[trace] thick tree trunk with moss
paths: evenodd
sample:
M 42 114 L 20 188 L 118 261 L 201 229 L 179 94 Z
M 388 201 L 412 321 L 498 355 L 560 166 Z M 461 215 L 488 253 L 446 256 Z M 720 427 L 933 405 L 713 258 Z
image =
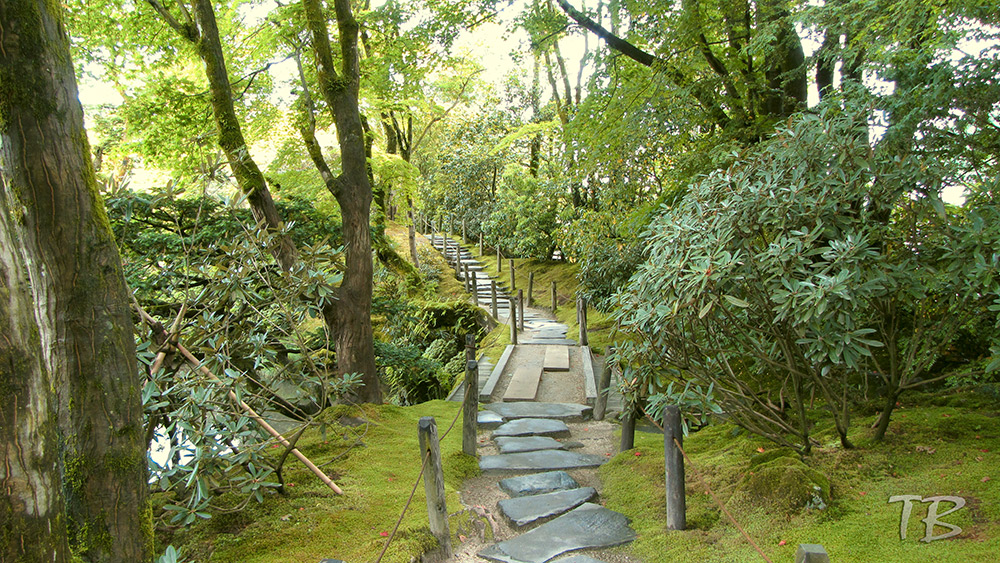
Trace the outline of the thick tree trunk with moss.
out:
M 341 173 L 328 186 L 341 208 L 345 250 L 345 271 L 336 306 L 326 311 L 326 321 L 335 334 L 338 368 L 339 373 L 361 373 L 364 387 L 359 394 L 359 399 L 366 402 L 380 403 L 382 399 L 381 384 L 375 367 L 371 311 L 373 274 L 370 213 L 373 196 L 368 174 L 365 139 L 358 103 L 359 79 L 358 37 L 359 27 L 351 10 L 350 0 L 335 0 L 334 4 L 339 32 L 342 70 L 339 74 L 335 67 L 325 18 L 319 0 L 303 0 L 308 28 L 317 60 L 318 79 L 322 95 L 334 117 L 341 154 Z
M 66 530 L 71 548 L 88 561 L 129 562 L 150 560 L 152 540 L 139 377 L 135 359 L 132 322 L 120 260 L 93 173 L 67 38 L 54 3 L 37 0 L 0 0 L 0 237 L 0 419 L 0 482 L 5 490 L 0 505 L 5 531 L 0 537 L 0 560 L 66 560 Z

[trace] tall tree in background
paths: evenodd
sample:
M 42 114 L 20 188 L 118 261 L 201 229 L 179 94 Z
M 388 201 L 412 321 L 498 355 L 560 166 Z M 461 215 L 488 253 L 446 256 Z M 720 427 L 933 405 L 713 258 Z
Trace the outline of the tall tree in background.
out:
M 211 0 L 194 0 L 189 8 L 184 1 L 177 2 L 179 17 L 156 0 L 146 1 L 173 30 L 196 47 L 199 56 L 205 64 L 205 73 L 210 85 L 211 103 L 219 135 L 219 144 L 225 153 L 236 181 L 247 198 L 257 221 L 266 225 L 269 230 L 280 231 L 283 227 L 281 217 L 275 206 L 263 174 L 251 155 L 234 108 L 232 88 L 227 69 L 214 10 Z M 286 270 L 291 268 L 297 257 L 296 248 L 286 233 L 278 236 L 278 246 L 274 252 L 278 261 Z
M 54 3 L 37 0 L 0 0 L 0 334 L 0 484 L 0 516 L 5 528 L 0 538 L 0 561 L 68 561 L 70 547 L 88 561 L 145 561 L 150 559 L 152 527 L 149 513 L 141 404 L 130 313 L 120 260 L 97 190 L 66 35 Z

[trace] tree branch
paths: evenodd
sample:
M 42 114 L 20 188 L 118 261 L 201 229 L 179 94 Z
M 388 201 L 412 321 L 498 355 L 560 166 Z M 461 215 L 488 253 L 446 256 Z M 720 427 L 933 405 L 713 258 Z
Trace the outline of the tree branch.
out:
M 573 7 L 565 0 L 557 0 L 562 9 L 575 21 L 581 26 L 595 34 L 606 42 L 608 46 L 643 65 L 658 70 L 662 70 L 677 86 L 687 89 L 691 94 L 708 113 L 713 121 L 721 127 L 725 128 L 730 123 L 730 118 L 708 90 L 694 83 L 682 72 L 675 66 L 663 59 L 640 49 L 627 41 L 615 35 Z
M 170 11 L 157 0 L 146 0 L 149 5 L 157 12 L 161 19 L 183 37 L 193 43 L 197 43 L 201 37 L 197 27 L 187 12 L 182 9 L 186 20 L 185 24 L 180 23 L 170 12 Z

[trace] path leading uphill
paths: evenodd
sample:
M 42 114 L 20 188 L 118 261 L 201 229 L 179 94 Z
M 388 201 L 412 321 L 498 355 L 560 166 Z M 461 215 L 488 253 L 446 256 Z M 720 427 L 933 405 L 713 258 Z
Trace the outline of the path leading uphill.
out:
M 601 506 L 598 467 L 617 452 L 613 422 L 591 420 L 593 402 L 596 395 L 595 365 L 589 348 L 577 346 L 567 333 L 567 327 L 542 309 L 525 309 L 525 330 L 519 334 L 519 346 L 508 346 L 499 359 L 480 359 L 479 397 L 483 407 L 479 416 L 479 452 L 481 476 L 466 481 L 461 494 L 463 504 L 483 525 L 452 530 L 458 541 L 449 563 L 494 561 L 508 563 L 631 563 L 635 561 L 613 547 L 633 541 L 635 535 L 625 516 Z M 489 311 L 492 306 L 491 278 L 467 248 L 440 234 L 433 236 L 433 243 L 456 268 L 457 275 L 470 289 L 474 278 L 477 303 Z M 505 284 L 497 283 L 497 321 L 507 322 L 511 303 Z M 450 399 L 461 400 L 466 390 L 460 388 Z

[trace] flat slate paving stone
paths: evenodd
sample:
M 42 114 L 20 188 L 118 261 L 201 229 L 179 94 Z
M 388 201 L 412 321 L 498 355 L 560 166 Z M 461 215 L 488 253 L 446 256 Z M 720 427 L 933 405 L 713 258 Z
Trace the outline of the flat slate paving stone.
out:
M 504 418 L 498 414 L 492 411 L 480 411 L 477 416 L 477 425 L 482 428 L 489 429 L 497 428 L 504 422 Z
M 572 346 L 576 345 L 576 341 L 568 339 L 551 339 L 546 338 L 542 339 L 519 339 L 519 344 L 526 345 L 561 345 Z
M 554 560 L 552 563 L 606 563 L 604 562 L 585 555 L 578 555 L 580 554 Z
M 558 491 L 579 488 L 578 484 L 567 472 L 559 470 L 502 479 L 497 485 L 511 497 L 517 497 L 543 494 Z
M 503 563 L 544 563 L 564 553 L 581 549 L 609 547 L 630 542 L 636 538 L 635 532 L 629 527 L 627 518 L 623 515 L 592 503 L 586 503 L 574 510 L 521 535 L 485 548 L 477 554 L 482 557 Z
M 581 421 L 590 418 L 593 410 L 590 406 L 572 403 L 520 402 L 522 403 L 492 403 L 485 405 L 486 409 L 495 412 L 506 419 L 511 420 L 526 418 L 536 418 L 557 419 L 575 421 Z
M 565 423 L 559 420 L 540 418 L 520 418 L 515 420 L 511 420 L 497 428 L 493 433 L 492 437 L 505 436 L 557 435 L 568 436 L 570 432 Z M 510 418 L 499 412 L 494 409 L 489 409 L 505 418 Z
M 607 461 L 607 457 L 590 454 L 584 454 L 562 450 L 541 450 L 537 451 L 483 456 L 478 463 L 482 471 L 499 470 L 544 471 L 563 469 L 570 469 L 599 466 Z
M 576 489 L 559 491 L 538 495 L 499 500 L 498 505 L 505 516 L 518 526 L 523 526 L 544 518 L 558 515 L 577 507 L 590 500 L 596 495 L 596 490 L 592 487 L 585 487 Z
M 499 448 L 501 454 L 535 451 L 549 449 L 566 449 L 562 443 L 550 437 L 534 436 L 527 436 L 525 437 L 499 437 L 495 440 Z

